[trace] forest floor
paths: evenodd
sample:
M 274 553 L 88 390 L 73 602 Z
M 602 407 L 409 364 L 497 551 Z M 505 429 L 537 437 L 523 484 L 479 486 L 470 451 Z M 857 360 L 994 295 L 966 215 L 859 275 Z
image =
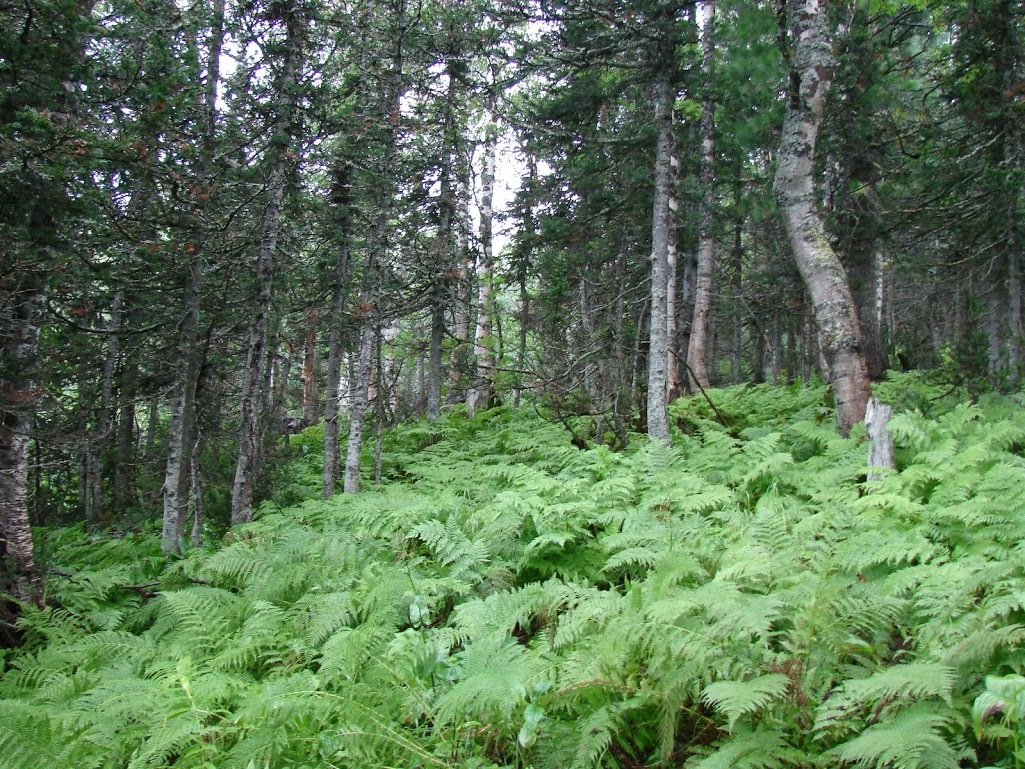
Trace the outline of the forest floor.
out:
M 912 373 L 877 385 L 876 395 L 895 406 L 896 469 L 868 482 L 863 428 L 839 438 L 824 388 L 743 386 L 709 392 L 723 420 L 700 397 L 677 401 L 671 408 L 675 443 L 670 449 L 637 436 L 626 451 L 574 448 L 568 432 L 528 409 L 497 408 L 470 419 L 458 409 L 435 423 L 402 424 L 384 435 L 382 483 L 355 494 L 318 499 L 322 428 L 293 436 L 294 459 L 254 522 L 169 562 L 161 555 L 157 532 L 102 537 L 74 528 L 40 532 L 48 573 L 48 608 L 23 611 L 24 645 L 0 658 L 0 767 L 350 768 L 375 767 L 871 767 L 900 769 L 1022 765 L 1016 749 L 1025 732 L 1025 410 L 1015 397 L 987 395 L 970 403 Z

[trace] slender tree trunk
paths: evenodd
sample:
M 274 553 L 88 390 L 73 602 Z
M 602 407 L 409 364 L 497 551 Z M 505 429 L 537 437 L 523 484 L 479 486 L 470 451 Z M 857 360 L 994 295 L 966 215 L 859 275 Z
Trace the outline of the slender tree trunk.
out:
M 269 174 L 267 184 L 267 200 L 261 224 L 257 271 L 258 286 L 243 377 L 241 400 L 241 424 L 235 476 L 231 499 L 231 525 L 237 525 L 251 520 L 260 439 L 261 374 L 268 338 L 275 251 L 281 227 L 281 211 L 298 95 L 296 91 L 302 34 L 305 16 L 289 1 L 281 13 L 286 27 L 282 66 L 275 89 L 274 107 L 276 118 L 271 141 Z
M 711 310 L 714 263 L 714 186 L 715 182 L 714 159 L 714 106 L 712 95 L 711 69 L 713 49 L 712 31 L 715 11 L 714 0 L 704 0 L 700 4 L 702 65 L 704 80 L 704 93 L 701 104 L 700 141 L 700 174 L 701 198 L 700 202 L 696 284 L 693 319 L 687 354 L 690 389 L 708 388 L 709 382 L 706 362 L 709 316 Z
M 335 170 L 332 192 L 332 203 L 336 212 L 338 239 L 334 268 L 331 308 L 330 312 L 325 413 L 325 432 L 323 480 L 325 498 L 332 496 L 336 490 L 336 479 L 340 468 L 339 447 L 339 414 L 341 375 L 343 356 L 343 334 L 347 312 L 349 265 L 351 246 L 352 212 L 352 164 L 343 160 Z
M 852 427 L 863 419 L 870 389 L 855 306 L 842 265 L 829 244 L 815 198 L 813 179 L 815 146 L 826 96 L 832 80 L 834 61 L 827 30 L 826 7 L 820 0 L 789 0 L 791 39 L 793 43 L 792 82 L 799 87 L 792 93 L 782 133 L 775 180 L 775 188 L 798 268 L 812 299 L 819 336 L 819 344 L 827 367 L 824 373 L 832 385 L 838 426 L 841 435 L 847 435 Z
M 444 105 L 443 156 L 441 163 L 438 225 L 431 302 L 431 325 L 429 363 L 427 385 L 427 419 L 433 421 L 439 417 L 442 400 L 443 362 L 444 353 L 443 346 L 447 330 L 446 319 L 451 298 L 450 294 L 451 274 L 456 269 L 452 255 L 452 233 L 456 210 L 453 179 L 455 166 L 459 155 L 459 143 L 455 120 L 461 75 L 463 69 L 462 54 L 456 43 L 453 49 L 447 52 L 446 72 L 448 79 L 446 100 Z
M 317 384 L 317 349 L 319 312 L 314 308 L 307 313 L 306 322 L 304 330 L 304 352 L 301 379 L 303 386 L 303 404 L 302 426 L 306 427 L 316 424 L 319 420 L 319 408 Z
M 464 376 L 468 368 L 468 358 L 467 344 L 469 336 L 471 275 L 472 262 L 469 246 L 470 165 L 463 156 L 466 152 L 460 152 L 458 166 L 459 177 L 456 190 L 455 242 L 456 252 L 455 281 L 453 296 L 453 325 L 452 334 L 455 342 L 449 361 L 449 382 L 446 400 L 449 404 L 460 402 L 465 398 Z
M 476 410 L 486 408 L 491 397 L 494 365 L 493 344 L 491 340 L 493 311 L 492 289 L 494 261 L 493 254 L 493 205 L 498 129 L 495 94 L 489 96 L 489 106 L 491 117 L 486 134 L 484 152 L 484 166 L 481 177 L 482 184 L 479 235 L 481 251 L 478 273 L 478 313 L 474 341 L 474 351 L 477 364 L 473 386 L 467 396 L 468 413 L 472 416 Z
M 139 369 L 133 361 L 126 361 L 121 373 L 119 386 L 120 408 L 118 415 L 115 455 L 112 484 L 112 506 L 115 513 L 123 513 L 131 501 L 138 448 L 136 418 L 136 398 L 139 385 Z
M 204 287 L 205 269 L 202 244 L 197 234 L 184 246 L 188 269 L 183 297 L 182 320 L 178 337 L 177 363 L 171 397 L 171 410 L 163 488 L 162 550 L 168 554 L 181 552 L 188 504 L 198 368 L 197 353 L 199 342 L 199 317 Z M 197 174 L 201 178 L 208 177 L 215 153 L 218 119 L 217 102 L 220 79 L 220 57 L 223 45 L 225 0 L 214 0 L 208 48 L 206 89 L 203 96 L 205 123 L 202 148 Z M 155 422 L 151 419 L 148 441 L 152 443 L 155 432 Z M 154 411 L 151 416 L 156 416 L 157 401 L 154 401 Z
M 655 82 L 653 90 L 655 124 L 658 130 L 654 176 L 655 187 L 652 232 L 651 277 L 651 302 L 649 332 L 647 405 L 647 430 L 650 438 L 668 444 L 670 440 L 667 405 L 668 393 L 668 360 L 669 350 L 667 332 L 668 255 L 671 241 L 670 224 L 671 216 L 670 203 L 671 199 L 672 117 L 674 94 L 672 85 L 668 77 L 662 77 Z
M 202 530 L 204 513 L 202 480 L 199 461 L 202 442 L 202 433 L 197 429 L 193 444 L 190 462 L 190 503 L 192 524 L 190 540 L 193 547 L 201 547 L 203 542 Z
M 431 306 L 431 329 L 429 345 L 427 380 L 426 407 L 426 416 L 429 421 L 434 421 L 439 418 L 441 411 L 441 393 L 443 346 L 445 331 L 445 293 L 441 277 L 436 275 L 435 284 L 435 289 L 432 293 Z
M 350 414 L 350 427 L 347 446 L 345 472 L 343 484 L 344 493 L 355 495 L 359 490 L 363 433 L 368 405 L 374 342 L 374 332 L 373 323 L 368 320 L 361 329 L 358 350 L 358 358 L 352 404 Z
M 387 236 L 394 196 L 394 160 L 397 137 L 397 117 L 400 113 L 403 77 L 403 39 L 400 33 L 395 40 L 387 88 L 381 103 L 383 135 L 383 149 L 379 166 L 382 183 L 379 189 L 377 211 L 367 247 L 368 259 L 366 274 L 368 315 L 363 319 L 350 416 L 350 430 L 347 445 L 343 489 L 345 493 L 357 493 L 359 486 L 362 442 L 371 378 L 374 329 L 379 328 L 382 311 L 384 277 L 383 273 L 388 244 Z M 394 29 L 404 29 L 407 8 L 404 0 L 398 0 Z
M 519 332 L 516 359 L 517 378 L 514 393 L 514 406 L 520 406 L 522 397 L 524 373 L 526 365 L 528 330 L 530 318 L 530 295 L 528 289 L 528 273 L 532 258 L 532 247 L 523 244 L 521 253 L 517 254 L 515 265 L 517 282 L 519 289 Z M 523 230 L 529 243 L 536 231 L 536 226 L 532 202 L 523 214 Z M 536 157 L 528 156 L 529 189 L 533 190 L 537 183 L 538 175 Z
M 30 605 L 42 606 L 43 597 L 42 585 L 36 567 L 27 501 L 28 453 L 34 398 L 33 387 L 39 335 L 38 315 L 43 299 L 42 292 L 17 287 L 11 292 L 3 291 L 8 306 L 1 308 L 0 323 L 3 327 L 2 370 L 4 375 L 0 379 L 0 575 L 3 579 L 0 590 L 10 590 L 14 597 Z M 0 276 L 0 281 L 12 280 L 12 276 Z
M 163 488 L 163 520 L 161 541 L 163 551 L 168 554 L 181 552 L 185 521 L 188 513 L 189 468 L 194 420 L 197 371 L 197 349 L 199 341 L 199 317 L 203 278 L 203 266 L 197 254 L 191 263 L 183 302 L 184 316 L 180 329 L 178 347 L 178 365 L 171 397 L 171 417 L 168 432 L 167 460 Z

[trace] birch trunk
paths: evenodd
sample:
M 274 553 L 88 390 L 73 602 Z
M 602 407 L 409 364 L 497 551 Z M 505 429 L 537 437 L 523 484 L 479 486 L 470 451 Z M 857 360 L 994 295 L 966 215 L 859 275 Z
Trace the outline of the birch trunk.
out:
M 0 570 L 8 563 L 10 584 L 0 584 L 1 589 L 10 589 L 15 598 L 31 605 L 42 606 L 43 597 L 41 581 L 36 568 L 27 499 L 28 453 L 33 406 L 33 377 L 36 361 L 39 334 L 38 315 L 43 299 L 41 292 L 17 288 L 12 293 L 4 292 L 7 304 L 0 319 L 4 336 L 2 367 L 4 375 L 0 380 Z
M 647 430 L 650 438 L 668 444 L 670 440 L 667 405 L 668 395 L 668 357 L 669 353 L 667 312 L 668 306 L 668 258 L 671 239 L 670 223 L 672 134 L 672 112 L 674 101 L 674 92 L 668 77 L 662 77 L 655 82 L 653 89 L 654 119 L 658 132 L 654 173 L 654 194 L 651 266 L 651 291 L 649 333 L 647 407 Z
M 494 359 L 491 342 L 493 310 L 492 290 L 494 261 L 493 252 L 493 205 L 498 133 L 498 128 L 495 97 L 493 92 L 489 97 L 489 106 L 491 117 L 486 133 L 484 152 L 484 166 L 481 177 L 482 184 L 479 233 L 481 253 L 478 269 L 478 313 L 474 339 L 474 350 L 476 361 L 474 384 L 467 396 L 468 413 L 471 417 L 479 409 L 485 409 L 491 397 L 494 372 Z
M 823 373 L 832 385 L 838 429 L 845 436 L 864 416 L 870 389 L 855 306 L 843 269 L 827 238 L 815 198 L 813 179 L 815 147 L 825 101 L 832 80 L 834 61 L 827 30 L 826 7 L 820 0 L 789 0 L 790 34 L 793 41 L 792 82 L 799 87 L 791 95 L 782 133 L 774 186 L 799 271 L 812 299 L 820 349 L 825 365 Z
M 704 0 L 699 7 L 701 29 L 702 71 L 704 78 L 704 93 L 701 104 L 700 137 L 700 179 L 701 193 L 694 312 L 687 356 L 689 383 L 692 390 L 709 388 L 709 383 L 706 362 L 708 327 L 711 308 L 714 261 L 714 240 L 713 236 L 714 212 L 714 104 L 712 98 L 711 68 L 713 48 L 712 41 L 712 29 L 715 9 L 713 0 Z

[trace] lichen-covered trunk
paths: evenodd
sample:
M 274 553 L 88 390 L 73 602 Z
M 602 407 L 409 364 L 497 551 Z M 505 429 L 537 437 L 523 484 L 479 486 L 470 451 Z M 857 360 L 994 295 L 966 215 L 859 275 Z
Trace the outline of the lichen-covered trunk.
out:
M 667 405 L 668 397 L 668 287 L 669 271 L 668 258 L 671 239 L 670 225 L 672 130 L 673 89 L 668 77 L 657 80 L 653 87 L 654 121 L 658 131 L 654 175 L 654 198 L 652 232 L 651 279 L 647 395 L 647 430 L 650 438 L 668 444 L 670 440 Z
M 14 597 L 30 605 L 41 606 L 43 597 L 41 581 L 36 568 L 27 499 L 28 453 L 34 396 L 33 379 L 39 337 L 38 314 L 43 298 L 41 292 L 30 289 L 3 293 L 7 304 L 0 319 L 4 341 L 1 360 L 3 375 L 0 379 L 0 578 L 0 590 L 9 590 Z
M 701 34 L 702 66 L 705 90 L 701 104 L 700 137 L 700 176 L 701 198 L 699 212 L 699 224 L 696 279 L 693 318 L 687 353 L 687 363 L 691 390 L 708 388 L 709 384 L 706 361 L 709 320 L 711 310 L 714 261 L 714 240 L 713 236 L 714 212 L 714 105 L 711 95 L 712 33 L 714 6 L 713 0 L 705 0 L 701 5 L 703 16 Z
M 864 416 L 870 389 L 855 306 L 842 265 L 829 243 L 815 197 L 813 180 L 816 139 L 828 90 L 832 80 L 834 61 L 827 28 L 826 5 L 819 0 L 791 0 L 788 4 L 793 48 L 791 81 L 797 87 L 791 95 L 781 137 L 774 187 L 797 266 L 812 300 L 820 351 L 825 367 L 823 372 L 833 388 L 837 424 L 841 434 L 846 435 Z

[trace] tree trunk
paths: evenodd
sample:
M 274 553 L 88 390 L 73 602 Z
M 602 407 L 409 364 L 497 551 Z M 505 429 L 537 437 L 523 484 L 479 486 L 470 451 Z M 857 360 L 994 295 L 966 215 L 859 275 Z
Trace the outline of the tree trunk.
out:
M 453 298 L 453 333 L 454 343 L 449 362 L 449 382 L 446 400 L 449 404 L 461 403 L 465 397 L 464 376 L 468 369 L 468 356 L 467 343 L 469 338 L 471 271 L 473 263 L 469 249 L 470 223 L 470 163 L 466 161 L 464 152 L 459 155 L 458 169 L 459 177 L 456 190 L 456 213 L 454 222 L 456 258 Z
M 44 297 L 38 291 L 17 287 L 10 293 L 4 292 L 7 306 L 2 308 L 0 318 L 4 338 L 2 365 L 3 376 L 0 380 L 0 541 L 0 575 L 3 579 L 0 589 L 7 590 L 17 599 L 31 605 L 41 606 L 43 598 L 42 585 L 36 568 L 27 499 L 28 454 L 34 397 L 33 376 L 36 362 L 39 333 L 37 316 Z M 3 281 L 12 280 L 11 276 L 0 276 Z
M 670 204 L 671 199 L 672 113 L 674 102 L 673 88 L 668 76 L 656 80 L 653 88 L 654 110 L 654 121 L 658 131 L 654 175 L 654 194 L 651 266 L 651 299 L 649 333 L 647 405 L 646 409 L 648 434 L 650 438 L 668 444 L 670 440 L 667 405 L 668 393 L 668 324 L 667 317 L 668 255 L 671 241 L 670 224 L 671 215 Z
M 169 554 L 181 552 L 185 521 L 187 517 L 191 451 L 195 409 L 195 400 L 197 376 L 197 349 L 199 341 L 199 328 L 198 321 L 203 281 L 203 266 L 198 254 L 193 254 L 183 301 L 184 317 L 180 328 L 178 346 L 178 364 L 171 399 L 171 416 L 168 434 L 167 460 L 163 488 L 163 519 L 161 540 L 163 552 Z
M 714 266 L 714 187 L 715 181 L 714 158 L 714 106 L 712 95 L 711 69 L 713 48 L 712 31 L 715 11 L 714 0 L 705 0 L 700 4 L 702 65 L 704 93 L 701 101 L 700 141 L 700 180 L 701 194 L 699 224 L 696 283 L 693 319 L 687 354 L 690 389 L 708 389 L 709 383 L 706 361 L 708 328 L 712 299 L 712 286 Z
M 734 221 L 734 241 L 730 258 L 732 272 L 731 277 L 730 313 L 731 323 L 731 381 L 736 384 L 741 382 L 743 367 L 743 329 L 744 325 L 743 268 L 743 252 L 742 237 L 744 220 L 740 215 Z
M 863 419 L 870 389 L 855 306 L 842 265 L 829 244 L 815 198 L 813 179 L 815 146 L 826 96 L 832 80 L 834 62 L 827 31 L 826 6 L 818 0 L 790 0 L 790 39 L 794 41 L 791 82 L 798 87 L 792 92 L 782 133 L 774 186 L 799 271 L 812 299 L 820 347 L 826 367 L 823 373 L 832 385 L 838 429 L 845 437 L 854 425 Z
M 492 296 L 493 270 L 494 266 L 492 229 L 493 225 L 493 206 L 498 130 L 495 95 L 493 91 L 489 98 L 490 120 L 486 133 L 484 152 L 484 165 L 481 177 L 482 184 L 479 233 L 481 253 L 478 269 L 478 313 L 474 339 L 474 351 L 476 362 L 474 383 L 467 397 L 468 413 L 472 416 L 476 410 L 486 408 L 491 397 L 494 363 L 492 336 L 493 301 Z
M 379 167 L 380 184 L 374 221 L 367 245 L 368 257 L 365 280 L 368 287 L 365 305 L 369 310 L 362 322 L 347 445 L 343 489 L 345 493 L 356 493 L 359 488 L 362 442 L 370 384 L 375 330 L 379 328 L 384 298 L 384 266 L 388 243 L 387 235 L 394 201 L 394 165 L 397 135 L 397 117 L 400 113 L 403 75 L 403 38 L 400 34 L 395 40 L 387 88 L 380 103 L 383 134 L 383 147 Z M 400 30 L 404 29 L 406 14 L 405 0 L 399 0 L 393 28 Z
M 181 553 L 188 505 L 198 369 L 199 321 L 205 274 L 203 246 L 196 234 L 185 246 L 188 269 L 182 303 L 182 321 L 178 337 L 177 362 L 171 396 L 171 414 L 163 488 L 162 550 L 166 554 Z M 218 119 L 217 102 L 220 79 L 220 59 L 224 36 L 225 0 L 214 0 L 208 48 L 206 89 L 203 95 L 203 112 L 205 120 L 202 150 L 196 174 L 203 180 L 209 175 L 215 154 Z M 152 444 L 156 422 L 152 419 L 147 440 Z M 157 399 L 152 416 L 156 416 Z
M 446 54 L 447 93 L 444 105 L 443 147 L 441 163 L 437 237 L 431 297 L 431 325 L 427 387 L 427 419 L 433 421 L 439 417 L 442 400 L 444 341 L 447 332 L 446 317 L 451 298 L 449 294 L 452 274 L 456 267 L 453 263 L 452 232 L 456 207 L 453 182 L 454 170 L 459 154 L 456 114 L 461 72 L 463 68 L 462 57 L 456 43 Z
M 331 309 L 330 313 L 325 413 L 323 493 L 326 499 L 336 492 L 336 480 L 340 467 L 339 448 L 340 434 L 338 422 L 339 416 L 341 373 L 343 357 L 343 333 L 346 317 L 348 294 L 348 281 L 352 219 L 352 165 L 344 160 L 335 171 L 332 193 L 332 203 L 336 211 L 339 238 L 334 267 Z
M 877 398 L 871 397 L 867 403 L 865 420 L 867 433 L 870 443 L 869 447 L 868 464 L 869 468 L 882 468 L 891 469 L 895 467 L 893 438 L 887 426 L 892 413 L 892 407 L 882 404 Z M 877 470 L 870 470 L 867 476 L 868 481 L 882 480 L 883 474 Z
M 251 521 L 260 437 L 261 375 L 268 335 L 275 251 L 281 227 L 281 210 L 294 128 L 294 116 L 298 97 L 296 90 L 302 33 L 306 18 L 290 1 L 282 11 L 286 29 L 282 66 L 275 89 L 274 110 L 276 117 L 270 150 L 266 206 L 261 223 L 259 249 L 256 269 L 258 285 L 243 378 L 241 398 L 241 424 L 235 476 L 231 499 L 231 525 Z
M 355 494 L 359 489 L 362 444 L 372 369 L 372 362 L 374 342 L 374 325 L 369 319 L 363 324 L 360 334 L 358 352 L 358 361 L 350 417 L 350 427 L 347 446 L 345 472 L 343 484 L 344 493 Z
M 319 422 L 319 409 L 317 385 L 317 324 L 319 320 L 319 312 L 314 308 L 307 313 L 306 322 L 304 330 L 304 351 L 301 381 L 303 386 L 302 415 L 302 426 L 306 428 Z

